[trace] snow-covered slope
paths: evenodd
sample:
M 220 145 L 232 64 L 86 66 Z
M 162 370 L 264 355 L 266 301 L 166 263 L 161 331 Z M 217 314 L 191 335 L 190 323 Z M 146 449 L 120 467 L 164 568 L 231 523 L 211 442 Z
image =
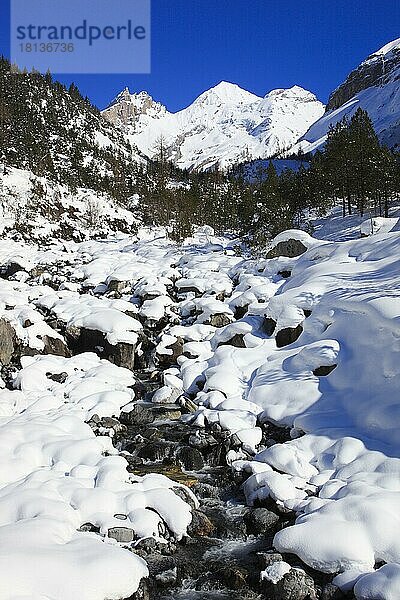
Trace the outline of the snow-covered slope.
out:
M 355 112 L 360 107 L 368 112 L 377 133 L 381 141 L 391 147 L 399 146 L 400 139 L 400 38 L 391 42 L 372 54 L 350 73 L 345 82 L 332 93 L 327 106 L 326 112 L 317 122 L 313 124 L 295 148 L 308 152 L 314 150 L 323 144 L 330 126 L 335 124 L 346 116 L 350 118 Z
M 102 114 L 113 123 L 121 126 L 130 141 L 149 157 L 154 157 L 157 153 L 161 138 L 170 159 L 181 168 L 205 170 L 216 165 L 224 169 L 236 163 L 256 158 L 267 158 L 292 145 L 323 113 L 324 107 L 313 94 L 298 86 L 270 91 L 263 99 L 231 83 L 223 82 L 203 93 L 187 108 L 176 113 L 170 113 L 161 105 L 155 102 L 145 92 L 130 94 L 126 88 Z
M 30 170 L 10 167 L 0 162 L 0 233 L 2 237 L 12 233 L 27 240 L 46 241 L 56 238 L 81 240 L 89 237 L 106 236 L 115 231 L 133 231 L 138 221 L 132 211 L 138 198 L 137 194 L 127 198 L 124 207 L 109 195 L 86 187 L 78 187 L 73 192 L 65 185 L 53 181 L 47 177 L 37 177 Z

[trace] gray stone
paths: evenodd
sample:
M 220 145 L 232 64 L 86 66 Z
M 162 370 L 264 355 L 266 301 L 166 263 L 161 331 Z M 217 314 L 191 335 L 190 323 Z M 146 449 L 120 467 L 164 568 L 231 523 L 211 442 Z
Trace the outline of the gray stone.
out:
M 208 321 L 207 324 L 209 324 L 214 327 L 219 328 L 223 327 L 231 323 L 233 321 L 232 320 L 229 315 L 222 313 L 217 313 L 219 314 L 212 315 Z
M 156 581 L 163 585 L 170 585 L 176 583 L 177 579 L 177 568 L 175 567 L 172 569 L 170 569 L 156 575 L 155 577 Z
M 0 362 L 4 365 L 8 365 L 12 358 L 16 348 L 16 335 L 14 329 L 9 322 L 4 319 L 0 319 Z
M 327 583 L 322 589 L 321 594 L 321 600 L 340 600 L 345 598 L 346 597 L 344 593 L 342 593 L 340 589 L 331 583 Z
M 71 354 L 65 342 L 59 338 L 55 338 L 45 335 L 42 340 L 44 344 L 44 354 L 50 354 L 65 357 L 70 357 Z
M 206 536 L 210 536 L 214 529 L 214 525 L 213 525 L 208 517 L 201 511 L 195 508 L 192 512 L 192 520 L 189 526 L 187 531 L 190 536 L 198 536 L 202 537 Z
M 171 354 L 156 354 L 157 362 L 159 366 L 165 368 L 176 364 L 178 357 L 183 354 L 184 341 L 182 338 L 178 337 L 175 342 L 166 347 L 166 348 L 172 352 Z
M 299 256 L 304 253 L 307 249 L 301 241 L 294 239 L 287 239 L 289 240 L 282 241 L 277 244 L 267 253 L 266 257 L 267 259 L 279 257 L 281 256 L 290 258 Z
M 158 461 L 171 457 L 175 443 L 167 441 L 161 440 L 159 441 L 154 441 L 146 443 L 138 452 L 137 455 L 141 458 L 152 461 Z
M 262 588 L 269 600 L 317 600 L 317 597 L 313 579 L 304 571 L 293 567 L 289 572 L 284 575 L 276 584 L 264 579 L 262 583 Z
M 204 461 L 203 457 L 201 453 L 198 449 L 191 446 L 181 446 L 177 451 L 175 457 L 177 462 L 181 464 L 185 470 L 190 471 L 196 471 L 201 470 L 204 466 Z
M 124 289 L 131 285 L 126 281 L 121 281 L 114 279 L 113 279 L 108 282 L 108 291 L 121 293 Z
M 279 515 L 268 509 L 267 508 L 259 507 L 250 510 L 245 516 L 245 520 L 249 533 L 254 533 L 256 534 L 269 532 L 275 529 L 279 522 Z
M 223 342 L 222 342 L 217 346 L 228 345 L 239 348 L 245 348 L 246 346 L 245 341 L 244 343 L 244 338 L 243 334 L 235 334 L 232 338 L 227 341 Z
M 133 541 L 134 537 L 134 533 L 132 529 L 127 527 L 113 527 L 108 529 L 108 537 L 114 539 L 118 542 L 123 543 L 129 543 Z
M 260 570 L 264 570 L 265 569 L 272 564 L 276 562 L 279 562 L 283 560 L 283 558 L 281 554 L 277 552 L 258 552 L 257 554 L 257 558 L 260 569 Z

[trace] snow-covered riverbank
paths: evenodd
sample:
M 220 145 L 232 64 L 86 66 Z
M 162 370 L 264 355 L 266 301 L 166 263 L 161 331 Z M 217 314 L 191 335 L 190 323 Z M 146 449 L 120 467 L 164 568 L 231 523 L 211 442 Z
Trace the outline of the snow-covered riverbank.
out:
M 206 228 L 179 247 L 166 239 L 162 230 L 140 231 L 136 239 L 120 236 L 101 241 L 55 243 L 45 251 L 27 245 L 3 241 L 0 248 L 3 272 L 10 277 L 0 287 L 0 316 L 4 334 L 0 360 L 15 365 L 20 355 L 35 352 L 63 353 L 66 357 L 25 357 L 10 380 L 10 367 L 0 395 L 1 489 L 2 520 L 0 530 L 2 586 L 6 600 L 19 597 L 62 599 L 78 595 L 85 600 L 129 597 L 146 574 L 145 563 L 106 534 L 122 521 L 137 538 L 160 534 L 159 524 L 165 524 L 178 540 L 191 522 L 190 506 L 170 489 L 176 484 L 160 476 L 136 477 L 127 473 L 125 460 L 113 448 L 110 437 L 96 437 L 86 422 L 95 414 L 108 418 L 133 409 L 135 379 L 131 371 L 113 365 L 110 361 L 135 368 L 144 362 L 163 370 L 163 379 L 155 398 L 158 403 L 194 402 L 182 418 L 200 429 L 213 424 L 231 432 L 238 444 L 227 456 L 233 469 L 248 475 L 244 488 L 249 505 L 263 502 L 269 497 L 297 514 L 297 523 L 277 533 L 274 543 L 280 552 L 297 554 L 308 566 L 337 575 L 333 582 L 346 589 L 354 586 L 357 599 L 375 598 L 378 587 L 383 600 L 395 600 L 400 568 L 400 522 L 397 509 L 400 497 L 400 442 L 396 420 L 399 410 L 400 294 L 399 273 L 400 233 L 390 233 L 345 242 L 317 241 L 298 231 L 279 238 L 280 243 L 295 237 L 309 251 L 294 258 L 248 259 L 239 255 L 238 242 L 216 237 Z M 292 440 L 281 444 L 262 441 L 261 425 L 267 421 L 292 429 Z M 98 533 L 78 531 L 87 522 L 98 529 Z

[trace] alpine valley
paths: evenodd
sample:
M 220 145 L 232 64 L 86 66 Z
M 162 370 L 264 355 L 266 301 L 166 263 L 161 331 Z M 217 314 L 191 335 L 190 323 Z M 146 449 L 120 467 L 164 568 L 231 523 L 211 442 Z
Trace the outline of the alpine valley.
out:
M 144 92 L 131 94 L 126 87 L 102 113 L 73 83 L 68 88 L 48 74 L 21 72 L 4 57 L 0 58 L 0 600 L 400 600 L 400 165 L 400 39 L 369 55 L 331 95 L 326 108 L 312 93 L 298 86 L 274 90 L 260 97 L 224 81 L 203 93 L 188 107 L 174 114 Z

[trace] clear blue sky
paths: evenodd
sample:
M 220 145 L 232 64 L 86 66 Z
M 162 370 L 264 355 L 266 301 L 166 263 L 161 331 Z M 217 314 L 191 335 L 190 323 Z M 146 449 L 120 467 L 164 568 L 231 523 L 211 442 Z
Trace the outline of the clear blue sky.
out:
M 150 75 L 81 75 L 56 77 L 67 85 L 72 81 L 101 109 L 126 85 L 133 91 L 147 90 L 154 98 L 164 103 L 169 110 L 176 111 L 188 105 L 203 91 L 223 80 L 231 81 L 259 95 L 263 95 L 273 88 L 300 85 L 314 92 L 321 100 L 326 101 L 329 94 L 363 58 L 389 41 L 400 36 L 400 0 L 152 0 L 152 71 Z M 1 0 L 0 52 L 8 56 L 8 0 Z

